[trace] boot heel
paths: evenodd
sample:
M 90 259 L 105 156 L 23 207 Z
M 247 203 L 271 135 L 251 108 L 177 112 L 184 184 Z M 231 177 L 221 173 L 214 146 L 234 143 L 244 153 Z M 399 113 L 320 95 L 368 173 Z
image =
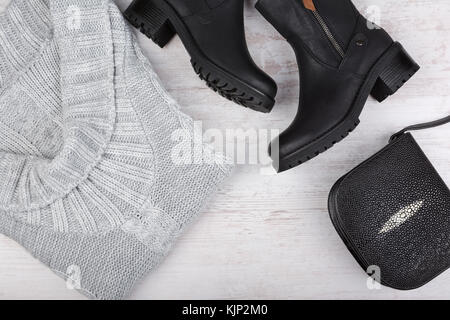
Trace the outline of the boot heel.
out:
M 397 92 L 420 68 L 420 67 L 399 43 L 396 43 L 393 48 L 394 53 L 390 52 L 386 53 L 393 55 L 390 59 L 379 76 L 372 90 L 371 94 L 377 101 L 382 102 L 389 96 Z
M 139 31 L 151 39 L 162 48 L 176 35 L 175 30 L 164 11 L 160 9 L 154 0 L 135 0 L 126 10 L 124 14 L 127 19 L 132 25 L 141 30 Z

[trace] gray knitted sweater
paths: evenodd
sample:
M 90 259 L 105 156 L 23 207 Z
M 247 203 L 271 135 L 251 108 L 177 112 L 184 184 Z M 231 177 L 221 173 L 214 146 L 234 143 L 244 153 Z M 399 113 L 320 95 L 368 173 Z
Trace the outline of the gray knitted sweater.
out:
M 221 158 L 203 144 L 203 164 L 177 163 L 172 153 L 185 143 L 185 150 L 192 149 L 192 120 L 183 113 L 162 87 L 150 64 L 142 54 L 129 28 L 114 3 L 109 0 L 14 0 L 0 17 L 0 232 L 14 239 L 60 276 L 73 282 L 75 288 L 92 298 L 105 299 L 119 299 L 127 296 L 135 283 L 161 261 L 178 235 L 197 215 L 207 199 L 229 173 L 230 169 Z M 173 133 L 180 130 L 188 135 L 182 142 L 173 139 Z

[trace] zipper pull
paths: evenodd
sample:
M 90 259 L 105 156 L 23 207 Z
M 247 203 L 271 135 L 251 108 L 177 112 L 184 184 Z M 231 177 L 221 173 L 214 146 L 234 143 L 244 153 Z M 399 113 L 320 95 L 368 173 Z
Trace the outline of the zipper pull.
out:
M 303 0 L 303 3 L 306 9 L 313 11 L 316 11 L 316 8 L 313 0 Z

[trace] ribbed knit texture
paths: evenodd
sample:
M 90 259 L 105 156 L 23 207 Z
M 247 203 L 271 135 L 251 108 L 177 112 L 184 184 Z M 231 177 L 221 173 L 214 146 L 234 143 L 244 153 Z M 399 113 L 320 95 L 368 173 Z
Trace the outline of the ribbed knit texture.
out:
M 96 299 L 120 299 L 126 297 L 136 282 L 156 266 L 167 253 L 175 239 L 198 214 L 211 194 L 229 173 L 231 169 L 205 145 L 204 151 L 209 161 L 204 164 L 179 164 L 172 162 L 172 150 L 181 143 L 172 139 L 174 130 L 184 129 L 193 136 L 193 120 L 181 113 L 178 106 L 162 87 L 150 64 L 142 54 L 128 26 L 114 3 L 108 0 L 13 0 L 6 12 L 0 15 L 0 182 L 0 232 L 16 240 L 63 278 L 67 278 L 73 265 L 80 268 L 81 292 Z M 184 142 L 190 147 L 193 142 L 189 139 Z

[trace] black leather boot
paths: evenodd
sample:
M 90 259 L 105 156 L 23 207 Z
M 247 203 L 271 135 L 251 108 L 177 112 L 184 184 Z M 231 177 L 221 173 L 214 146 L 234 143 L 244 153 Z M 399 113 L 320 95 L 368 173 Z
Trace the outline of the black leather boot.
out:
M 277 89 L 276 83 L 266 74 L 256 66 L 249 53 L 245 38 L 243 10 L 243 0 L 135 0 L 125 12 L 127 19 L 160 46 L 164 47 L 177 32 L 191 57 L 191 62 L 195 70 L 202 80 L 206 81 L 209 87 L 226 98 L 246 107 L 262 112 L 270 112 L 273 107 Z
M 359 123 L 359 117 L 370 93 L 380 102 L 396 92 L 420 68 L 398 42 L 393 41 L 384 30 L 367 21 L 358 11 L 349 0 L 259 0 L 256 7 L 269 22 L 276 28 L 295 50 L 300 72 L 300 98 L 298 115 L 288 129 L 281 134 L 278 140 L 272 143 L 270 152 L 277 170 L 281 172 L 302 164 L 330 148 L 349 134 Z

